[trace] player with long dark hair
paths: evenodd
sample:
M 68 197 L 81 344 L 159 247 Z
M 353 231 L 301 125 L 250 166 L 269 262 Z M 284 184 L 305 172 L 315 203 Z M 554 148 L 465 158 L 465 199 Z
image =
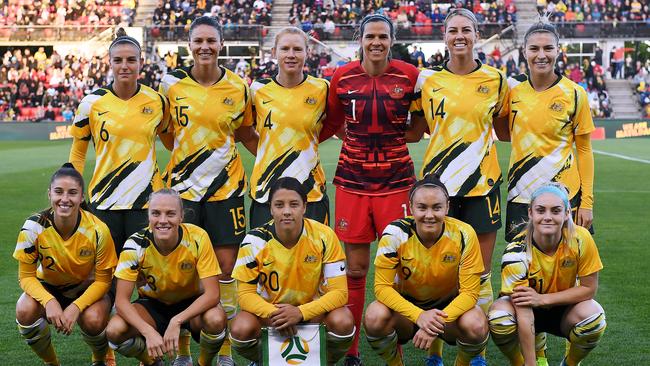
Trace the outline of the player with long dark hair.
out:
M 402 61 L 392 59 L 390 50 L 395 40 L 395 30 L 391 21 L 383 15 L 373 14 L 362 19 L 359 30 L 359 61 L 350 62 L 336 71 L 331 81 L 326 122 L 321 132 L 320 141 L 325 140 L 344 127 L 345 134 L 334 181 L 336 187 L 335 230 L 340 240 L 344 242 L 348 266 L 347 271 L 349 297 L 348 304 L 353 313 L 358 330 L 361 321 L 365 300 L 366 276 L 370 261 L 370 243 L 380 236 L 386 225 L 398 218 L 408 216 L 408 190 L 415 181 L 414 168 L 405 140 L 409 105 L 412 99 L 418 72 L 415 67 Z M 346 359 L 346 365 L 359 365 L 358 333 Z
M 19 263 L 19 283 L 24 292 L 16 303 L 16 320 L 20 334 L 36 354 L 48 365 L 60 365 L 51 342 L 50 323 L 59 332 L 67 335 L 71 334 L 75 323 L 79 324 L 84 341 L 91 347 L 93 366 L 115 365 L 114 358 L 109 348 L 105 331 L 112 304 L 107 293 L 110 287 L 117 260 L 112 238 L 108 227 L 94 215 L 80 207 L 84 199 L 84 182 L 82 176 L 70 163 L 66 163 L 52 175 L 48 190 L 49 208 L 28 218 L 20 231 L 13 256 Z

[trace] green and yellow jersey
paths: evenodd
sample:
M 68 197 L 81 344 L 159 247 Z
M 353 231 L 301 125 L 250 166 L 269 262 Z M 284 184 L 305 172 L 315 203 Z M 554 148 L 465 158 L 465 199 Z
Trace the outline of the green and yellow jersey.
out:
M 431 309 L 441 305 L 448 304 L 443 310 L 448 314 L 447 322 L 453 321 L 476 304 L 479 292 L 480 276 L 484 269 L 477 237 L 471 226 L 459 220 L 449 217 L 445 217 L 443 231 L 435 244 L 428 248 L 422 244 L 416 232 L 416 224 L 412 216 L 394 221 L 386 227 L 379 242 L 375 260 L 375 293 L 377 300 L 415 322 L 422 311 Z
M 97 209 L 106 210 L 143 209 L 146 205 L 149 194 L 163 187 L 156 160 L 155 145 L 156 135 L 167 131 L 169 120 L 169 107 L 165 98 L 154 90 L 144 85 L 138 85 L 138 92 L 128 100 L 123 100 L 116 96 L 111 86 L 98 89 L 83 98 L 77 110 L 71 132 L 73 137 L 86 141 L 93 140 L 96 155 L 95 168 L 88 189 L 91 206 Z
M 206 278 L 219 275 L 221 271 L 212 247 L 208 234 L 200 227 L 190 224 L 181 224 L 179 228 L 179 243 L 171 253 L 163 255 L 159 252 L 155 244 L 152 232 L 148 227 L 134 234 L 125 242 L 123 250 L 120 255 L 115 275 L 119 279 L 134 282 L 139 278 L 145 278 L 147 282 L 138 288 L 138 294 L 143 297 L 147 297 L 155 299 L 166 304 L 174 304 L 184 300 L 201 294 L 200 280 Z
M 507 80 L 510 87 L 510 107 L 509 126 L 512 144 L 508 176 L 508 202 L 529 204 L 533 191 L 551 181 L 560 182 L 568 188 L 570 198 L 574 197 L 581 188 L 581 180 L 573 147 L 576 135 L 590 134 L 595 128 L 591 115 L 587 95 L 584 89 L 567 78 L 559 75 L 556 83 L 546 90 L 541 92 L 535 91 L 529 81 L 527 76 L 523 74 Z M 583 192 L 583 197 L 588 195 L 587 204 L 591 202 L 592 192 Z
M 526 242 L 522 240 L 511 243 L 506 247 L 502 259 L 502 268 L 501 275 L 502 279 L 501 296 L 513 294 L 515 286 L 528 286 L 533 288 L 541 294 L 560 292 L 576 286 L 577 279 L 600 271 L 603 267 L 597 248 L 590 233 L 584 228 L 576 225 L 576 236 L 569 242 L 563 237 L 554 255 L 548 255 L 539 250 L 534 243 L 528 251 Z
M 19 234 L 13 257 L 22 264 L 32 265 L 36 267 L 36 279 L 56 289 L 64 296 L 71 298 L 75 298 L 92 283 L 96 271 L 108 270 L 109 278 L 117 263 L 117 259 L 113 242 L 109 229 L 103 222 L 89 212 L 81 210 L 77 226 L 73 234 L 66 240 L 62 239 L 55 226 L 52 208 L 31 216 L 26 220 Z
M 171 118 L 170 130 L 174 136 L 174 147 L 164 177 L 167 185 L 178 192 L 183 199 L 191 201 L 219 201 L 234 197 L 243 196 L 246 188 L 246 178 L 241 158 L 236 147 L 235 132 L 239 127 L 252 124 L 251 109 L 248 87 L 241 78 L 229 70 L 222 68 L 222 77 L 213 85 L 205 87 L 191 77 L 191 68 L 179 68 L 163 77 L 159 91 L 169 99 Z
M 493 137 L 493 117 L 507 117 L 508 84 L 501 71 L 477 61 L 479 66 L 467 75 L 455 75 L 445 65 L 428 70 L 421 71 L 415 89 L 415 99 L 411 105 L 411 113 L 424 114 L 431 136 L 425 155 L 421 172 L 423 176 L 434 173 L 439 174 L 451 197 L 484 196 L 498 188 L 502 178 Z
M 268 317 L 275 308 L 272 304 L 282 303 L 297 306 L 302 310 L 305 321 L 329 309 L 328 304 L 343 306 L 347 300 L 347 290 L 345 273 L 345 254 L 335 232 L 327 226 L 311 219 L 304 219 L 302 231 L 297 243 L 291 248 L 287 248 L 276 238 L 274 223 L 270 222 L 249 232 L 242 242 L 232 277 L 243 283 L 256 286 L 258 295 L 267 303 L 259 307 L 258 316 Z M 240 302 L 240 306 L 246 310 L 246 306 L 254 306 Z M 336 288 L 331 287 L 337 281 Z M 324 297 L 329 294 L 329 299 Z
M 318 138 L 325 115 L 329 83 L 325 80 L 306 75 L 302 83 L 292 88 L 283 87 L 273 78 L 257 80 L 251 86 L 251 95 L 256 116 L 256 129 L 260 136 L 255 163 L 251 177 L 251 197 L 258 202 L 265 203 L 269 200 L 269 189 L 277 179 L 286 176 L 293 177 L 299 180 L 308 194 L 308 202 L 316 202 L 322 200 L 326 187 L 325 176 L 318 153 Z

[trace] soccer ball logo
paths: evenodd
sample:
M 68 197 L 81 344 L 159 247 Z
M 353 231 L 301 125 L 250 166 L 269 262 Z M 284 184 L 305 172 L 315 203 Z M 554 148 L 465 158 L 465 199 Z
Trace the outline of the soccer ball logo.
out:
M 294 365 L 299 365 L 303 363 L 306 359 L 309 352 L 309 347 L 308 342 L 297 336 L 292 337 L 288 337 L 282 344 L 280 349 L 282 358 L 286 361 L 287 364 Z

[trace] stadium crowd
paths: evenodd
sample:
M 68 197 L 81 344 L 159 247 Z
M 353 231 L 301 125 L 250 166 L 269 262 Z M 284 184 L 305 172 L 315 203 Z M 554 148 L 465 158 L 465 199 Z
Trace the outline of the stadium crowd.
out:
M 306 32 L 314 31 L 326 39 L 337 33 L 339 25 L 356 25 L 366 14 L 377 13 L 387 15 L 402 29 L 408 29 L 414 26 L 429 26 L 443 22 L 449 9 L 455 7 L 464 7 L 473 11 L 480 23 L 516 23 L 516 6 L 512 0 L 499 0 L 477 1 L 468 0 L 456 1 L 443 1 L 427 2 L 422 0 L 410 1 L 381 0 L 371 1 L 354 0 L 338 2 L 327 0 L 294 0 L 290 13 L 290 23 L 296 26 L 300 26 Z
M 635 0 L 618 0 L 614 1 L 596 0 L 537 0 L 537 8 L 540 13 L 548 13 L 552 21 L 559 22 L 599 22 L 604 21 L 608 22 L 615 21 L 647 21 L 650 17 L 650 9 L 647 1 Z
M 39 0 L 32 1 L 16 0 L 3 1 L 0 7 L 0 25 L 35 26 L 43 26 L 52 25 L 56 26 L 73 25 L 132 25 L 137 5 L 137 0 L 49 0 L 45 1 Z
M 639 104 L 641 105 L 642 109 L 641 113 L 643 118 L 650 118 L 650 60 L 643 63 L 640 61 L 635 62 L 635 73 L 633 79 L 635 85 L 635 89 L 639 99 Z
M 155 9 L 153 17 L 153 24 L 163 27 L 176 26 L 184 26 L 188 27 L 192 20 L 198 16 L 203 14 L 217 16 L 221 19 L 225 30 L 236 25 L 247 25 L 256 24 L 268 26 L 271 24 L 271 14 L 272 0 L 201 0 L 197 1 L 183 0 L 160 0 L 158 7 Z

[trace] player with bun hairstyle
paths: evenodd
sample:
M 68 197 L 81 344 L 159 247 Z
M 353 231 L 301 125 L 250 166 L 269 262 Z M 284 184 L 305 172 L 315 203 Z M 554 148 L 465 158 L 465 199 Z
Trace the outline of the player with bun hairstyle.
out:
M 163 189 L 151 194 L 148 203 L 148 226 L 134 234 L 128 239 L 120 256 L 115 275 L 117 279 L 116 304 L 117 314 L 111 318 L 106 331 L 112 348 L 127 357 L 137 358 L 145 365 L 164 365 L 162 358 L 166 355 L 171 357 L 179 351 L 180 329 L 190 330 L 195 339 L 200 342 L 200 354 L 197 365 L 206 366 L 211 365 L 226 337 L 226 315 L 219 303 L 219 284 L 217 280 L 220 270 L 207 232 L 194 224 L 183 223 L 183 203 L 178 193 L 169 189 Z M 131 297 L 137 281 L 138 298 L 131 303 Z M 140 278 L 147 280 L 141 284 Z
M 558 183 L 550 183 L 539 187 L 531 194 L 526 229 L 515 241 L 506 247 L 502 260 L 502 283 L 500 297 L 490 308 L 489 325 L 494 342 L 506 356 L 512 365 L 537 366 L 535 332 L 547 332 L 569 340 L 571 344 L 561 365 L 577 366 L 599 342 L 606 327 L 605 311 L 594 299 L 598 286 L 598 273 L 603 268 L 596 245 L 587 229 L 573 224 L 570 201 L 565 187 Z
M 79 172 L 83 174 L 88 146 L 92 139 L 95 152 L 95 167 L 88 190 L 91 211 L 109 226 L 118 255 L 127 237 L 147 223 L 146 204 L 149 194 L 163 187 L 156 160 L 155 143 L 156 135 L 167 131 L 169 119 L 169 107 L 165 98 L 154 90 L 137 82 L 142 64 L 141 48 L 137 40 L 128 36 L 121 27 L 109 48 L 109 60 L 114 79 L 110 85 L 100 88 L 83 98 L 77 110 L 71 130 L 73 141 L 70 153 L 70 161 Z
M 568 190 L 576 224 L 589 229 L 593 220 L 593 197 L 594 163 L 590 134 L 595 129 L 590 110 L 587 95 L 583 88 L 555 71 L 555 65 L 559 52 L 559 36 L 555 28 L 546 17 L 540 17 L 540 21 L 527 31 L 524 40 L 524 52 L 530 73 L 509 78 L 508 82 L 511 89 L 511 106 L 509 126 L 512 146 L 508 177 L 508 194 L 506 240 L 511 241 L 520 232 L 527 217 L 527 208 L 533 191 L 549 181 L 561 182 Z
M 24 292 L 16 303 L 16 322 L 21 336 L 43 362 L 48 365 L 60 365 L 51 342 L 50 323 L 59 332 L 67 335 L 71 334 L 76 322 L 79 326 L 84 340 L 92 350 L 92 366 L 115 365 L 114 358 L 109 348 L 105 331 L 112 305 L 107 295 L 117 262 L 114 245 L 108 227 L 94 215 L 80 207 L 84 198 L 84 182 L 82 176 L 70 163 L 66 163 L 52 175 L 48 190 L 49 208 L 28 218 L 21 229 L 13 255 L 19 264 L 19 283 Z
M 491 263 L 497 231 L 501 226 L 500 187 L 502 176 L 498 162 L 493 130 L 502 139 L 507 139 L 508 91 L 507 80 L 502 72 L 474 58 L 474 47 L 479 38 L 478 23 L 473 13 L 465 8 L 455 8 L 450 10 L 444 22 L 445 29 L 444 40 L 450 56 L 449 60 L 431 70 L 423 70 L 420 74 L 416 88 L 416 98 L 412 106 L 412 128 L 407 135 L 408 142 L 418 141 L 426 130 L 432 134 L 423 160 L 422 175 L 438 174 L 449 190 L 450 198 L 449 215 L 470 224 L 477 233 L 485 270 L 481 278 L 481 292 L 478 304 L 486 313 L 493 298 L 491 283 Z
M 250 231 L 242 243 L 233 276 L 238 282 L 238 295 L 240 311 L 231 323 L 230 337 L 233 348 L 241 355 L 254 362 L 259 363 L 261 326 L 273 327 L 285 336 L 295 336 L 297 325 L 302 322 L 322 323 L 326 326 L 327 364 L 334 365 L 346 353 L 352 342 L 355 333 L 353 316 L 345 305 L 347 301 L 347 289 L 345 275 L 345 258 L 343 250 L 333 230 L 324 224 L 304 217 L 307 207 L 307 194 L 301 182 L 292 177 L 282 177 L 274 182 L 270 189 L 269 198 L 273 220 Z
M 353 61 L 337 69 L 332 78 L 328 102 L 327 117 L 319 138 L 323 141 L 344 128 L 344 137 L 335 177 L 333 182 L 336 187 L 335 220 L 335 231 L 340 240 L 344 242 L 348 267 L 347 272 L 349 297 L 348 305 L 354 315 L 357 331 L 360 327 L 365 299 L 366 277 L 370 261 L 370 243 L 380 236 L 386 226 L 394 220 L 408 215 L 408 191 L 415 181 L 414 167 L 405 140 L 409 105 L 412 99 L 418 72 L 414 66 L 402 61 L 392 59 L 390 50 L 395 41 L 395 28 L 391 20 L 381 14 L 371 14 L 362 19 L 359 30 L 359 61 Z M 357 334 L 345 360 L 346 365 L 361 365 Z
M 375 260 L 375 301 L 368 306 L 363 320 L 369 344 L 389 366 L 403 365 L 402 355 L 396 346 L 412 340 L 416 348 L 429 350 L 437 338 L 458 346 L 456 365 L 486 365 L 481 353 L 487 345 L 489 332 L 486 317 L 477 304 L 483 267 L 479 244 L 475 233 L 471 226 L 459 220 L 447 216 L 449 201 L 447 189 L 435 174 L 431 174 L 414 184 L 409 193 L 412 216 L 394 221 L 386 227 L 380 240 Z M 434 360 L 426 359 L 426 365 L 432 364 Z
M 217 19 L 209 16 L 200 16 L 191 23 L 189 33 L 189 47 L 194 63 L 188 67 L 181 67 L 165 75 L 161 82 L 159 91 L 169 100 L 172 119 L 168 133 L 162 137 L 174 148 L 163 179 L 169 187 L 179 192 L 187 211 L 186 222 L 194 224 L 207 231 L 221 268 L 220 285 L 223 305 L 230 319 L 234 316 L 237 307 L 235 282 L 231 277 L 239 246 L 246 233 L 244 198 L 246 187 L 246 177 L 236 141 L 241 141 L 248 150 L 255 154 L 258 137 L 252 125 L 251 108 L 248 86 L 239 76 L 218 64 L 218 57 L 224 41 L 222 28 Z M 180 356 L 176 366 L 192 365 L 188 335 L 183 335 Z M 233 365 L 228 342 L 222 348 L 219 362 L 223 365 Z
M 251 229 L 260 226 L 271 220 L 269 197 L 269 189 L 278 178 L 289 176 L 298 179 L 308 193 L 306 217 L 325 224 L 329 224 L 329 200 L 326 193 L 326 182 L 318 151 L 318 138 L 325 118 L 329 84 L 326 80 L 315 78 L 304 73 L 303 69 L 308 49 L 308 36 L 301 30 L 294 27 L 285 27 L 276 34 L 272 52 L 278 63 L 278 74 L 271 78 L 257 80 L 250 86 L 257 131 L 260 137 L 255 163 L 251 177 Z

